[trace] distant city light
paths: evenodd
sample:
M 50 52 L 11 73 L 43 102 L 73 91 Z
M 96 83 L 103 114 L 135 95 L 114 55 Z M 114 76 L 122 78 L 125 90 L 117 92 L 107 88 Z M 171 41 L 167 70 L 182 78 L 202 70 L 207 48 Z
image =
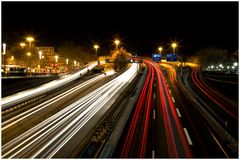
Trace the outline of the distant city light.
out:
M 212 70 L 214 67 L 212 64 L 211 66 Z
M 236 62 L 234 62 L 234 66 L 237 66 L 239 64 Z

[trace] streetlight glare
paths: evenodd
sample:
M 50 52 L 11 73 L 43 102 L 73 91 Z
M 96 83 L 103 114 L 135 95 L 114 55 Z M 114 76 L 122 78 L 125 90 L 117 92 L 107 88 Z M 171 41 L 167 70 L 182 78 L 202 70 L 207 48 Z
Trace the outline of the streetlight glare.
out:
M 113 42 L 117 45 L 120 43 L 120 40 L 117 39 Z
M 177 44 L 176 43 L 172 43 L 172 47 L 175 48 L 177 47 Z
M 234 66 L 237 66 L 239 64 L 236 62 L 235 61 Z
M 58 61 L 58 55 L 55 55 L 56 64 Z
M 31 53 L 29 52 L 26 54 L 29 56 L 31 56 Z
M 163 48 L 161 47 L 158 48 L 158 49 L 161 55 L 161 52 Z
M 99 45 L 94 45 L 94 48 L 97 49 L 99 48 Z
M 22 48 L 26 46 L 26 44 L 24 43 L 20 43 L 20 45 Z
M 34 41 L 34 38 L 30 36 L 25 39 L 30 42 Z

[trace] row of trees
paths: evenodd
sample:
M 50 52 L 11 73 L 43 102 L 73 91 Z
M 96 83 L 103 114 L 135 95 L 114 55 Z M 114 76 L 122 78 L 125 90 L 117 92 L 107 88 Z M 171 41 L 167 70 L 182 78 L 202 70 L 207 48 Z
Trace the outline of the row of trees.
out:
M 228 50 L 217 48 L 204 48 L 195 52 L 195 55 L 189 58 L 187 61 L 193 62 L 198 64 L 203 67 L 207 67 L 207 66 L 215 64 L 219 64 L 221 63 L 223 64 L 237 62 L 238 60 L 238 51 L 234 52 L 229 52 Z

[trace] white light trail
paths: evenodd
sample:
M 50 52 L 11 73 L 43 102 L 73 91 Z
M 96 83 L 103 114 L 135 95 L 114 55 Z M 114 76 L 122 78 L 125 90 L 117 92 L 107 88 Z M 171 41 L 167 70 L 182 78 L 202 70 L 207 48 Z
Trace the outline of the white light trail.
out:
M 119 95 L 121 92 L 118 91 L 125 89 L 137 74 L 139 66 L 138 64 L 133 64 L 130 68 L 122 74 L 101 87 L 92 92 L 75 102 L 65 108 L 42 122 L 9 142 L 2 147 L 2 151 L 3 157 L 13 158 L 18 156 L 18 158 L 27 156 L 32 158 L 41 157 L 51 158 L 78 132 L 79 132 L 86 123 L 94 116 L 100 111 L 105 113 L 109 108 L 105 108 L 107 103 L 109 103 L 109 100 L 113 101 L 112 98 L 118 98 L 114 95 Z
M 40 86 L 36 88 L 27 90 L 1 99 L 1 103 L 2 109 L 4 109 L 11 105 L 15 105 L 19 103 L 32 97 L 34 97 L 45 93 L 49 91 L 59 87 L 76 79 L 80 77 L 80 73 L 82 75 L 86 73 L 87 73 L 88 70 L 90 70 L 96 66 L 97 66 L 97 62 L 92 62 L 88 67 L 81 70 L 77 72 L 62 79 L 52 81 L 46 84 Z

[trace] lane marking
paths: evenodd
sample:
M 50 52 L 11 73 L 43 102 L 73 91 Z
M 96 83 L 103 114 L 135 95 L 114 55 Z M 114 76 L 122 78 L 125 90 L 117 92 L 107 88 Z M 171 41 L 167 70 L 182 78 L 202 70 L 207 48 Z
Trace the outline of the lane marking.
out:
M 154 100 L 156 97 L 155 92 L 154 94 Z
M 168 83 L 167 86 L 169 87 Z
M 154 87 L 156 87 L 156 83 L 154 83 Z
M 170 94 L 171 94 L 171 90 L 169 89 Z
M 152 158 L 155 158 L 155 152 L 156 151 L 152 150 Z
M 175 99 L 172 97 L 173 102 L 175 103 Z
M 193 144 L 190 137 L 186 128 L 183 128 L 188 141 L 189 145 L 193 145 Z
M 181 115 L 178 108 L 176 108 L 177 113 L 180 118 L 181 116 Z
M 155 119 L 155 108 L 153 111 L 153 119 Z

